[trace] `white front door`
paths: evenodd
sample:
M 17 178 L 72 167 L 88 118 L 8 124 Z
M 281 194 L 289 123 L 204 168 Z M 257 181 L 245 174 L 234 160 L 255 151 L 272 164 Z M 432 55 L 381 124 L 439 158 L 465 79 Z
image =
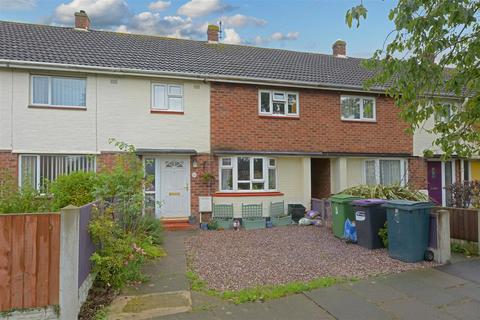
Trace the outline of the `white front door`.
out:
M 158 167 L 156 179 L 159 183 L 156 194 L 159 204 L 156 209 L 156 217 L 186 217 L 190 215 L 189 201 L 190 197 L 189 172 L 189 157 L 169 157 L 167 158 L 157 158 Z

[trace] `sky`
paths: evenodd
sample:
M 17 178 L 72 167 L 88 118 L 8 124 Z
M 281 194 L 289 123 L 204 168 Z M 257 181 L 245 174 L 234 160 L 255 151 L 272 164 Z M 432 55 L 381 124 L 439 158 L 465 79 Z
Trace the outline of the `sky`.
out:
M 331 54 L 331 46 L 338 38 L 347 41 L 347 55 L 354 57 L 370 57 L 375 50 L 382 47 L 386 36 L 393 28 L 393 23 L 388 20 L 388 13 L 395 3 L 391 0 L 363 0 L 364 5 L 368 8 L 368 18 L 358 27 L 348 28 L 345 23 L 345 14 L 348 9 L 359 4 L 361 0 L 0 0 L 0 20 L 67 26 L 73 26 L 73 12 L 84 9 L 90 17 L 92 29 L 96 29 L 184 38 L 206 40 L 206 28 L 209 23 L 217 24 L 222 20 L 222 42 L 303 51 Z

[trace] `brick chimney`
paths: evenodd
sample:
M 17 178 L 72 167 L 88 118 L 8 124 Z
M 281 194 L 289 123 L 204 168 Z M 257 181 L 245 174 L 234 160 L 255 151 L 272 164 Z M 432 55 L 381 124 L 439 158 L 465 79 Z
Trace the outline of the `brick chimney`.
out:
M 333 51 L 333 55 L 336 57 L 346 57 L 346 42 L 342 40 L 338 39 L 340 40 L 335 41 L 332 47 Z
M 79 12 L 75 12 L 74 17 L 75 15 L 75 29 L 88 31 L 90 27 L 90 20 L 87 14 L 84 10 L 80 10 Z
M 210 24 L 209 26 L 208 24 L 207 34 L 207 38 L 208 42 L 213 43 L 217 43 L 219 40 L 219 34 L 220 30 L 219 26 Z

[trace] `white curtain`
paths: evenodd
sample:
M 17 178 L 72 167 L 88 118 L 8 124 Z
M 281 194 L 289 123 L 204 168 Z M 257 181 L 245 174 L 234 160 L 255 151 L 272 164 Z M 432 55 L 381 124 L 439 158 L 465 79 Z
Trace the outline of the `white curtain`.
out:
M 67 106 L 86 106 L 86 79 L 62 78 L 52 78 L 52 105 Z
M 21 161 L 21 180 L 22 186 L 29 186 L 35 188 L 37 187 L 37 156 L 22 156 Z
M 380 184 L 385 185 L 389 185 L 396 184 L 401 182 L 401 167 L 400 160 L 380 160 Z
M 369 185 L 373 185 L 377 184 L 376 178 L 375 161 L 376 160 L 369 160 L 365 162 L 365 172 L 366 184 Z

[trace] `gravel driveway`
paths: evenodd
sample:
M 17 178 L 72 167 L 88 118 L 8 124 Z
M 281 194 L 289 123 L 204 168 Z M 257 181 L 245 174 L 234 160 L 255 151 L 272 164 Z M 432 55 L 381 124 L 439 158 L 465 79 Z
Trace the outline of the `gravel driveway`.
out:
M 191 260 L 192 267 L 202 279 L 207 281 L 209 288 L 220 290 L 234 290 L 268 284 L 279 284 L 295 281 L 306 281 L 325 276 L 364 278 L 368 276 L 391 273 L 396 273 L 413 269 L 431 267 L 432 263 L 423 262 L 419 263 L 406 263 L 389 258 L 386 249 L 374 250 L 369 250 L 353 244 L 348 244 L 334 237 L 330 230 L 323 227 L 307 226 L 291 226 L 287 227 L 246 231 L 203 231 L 186 240 L 187 253 Z

